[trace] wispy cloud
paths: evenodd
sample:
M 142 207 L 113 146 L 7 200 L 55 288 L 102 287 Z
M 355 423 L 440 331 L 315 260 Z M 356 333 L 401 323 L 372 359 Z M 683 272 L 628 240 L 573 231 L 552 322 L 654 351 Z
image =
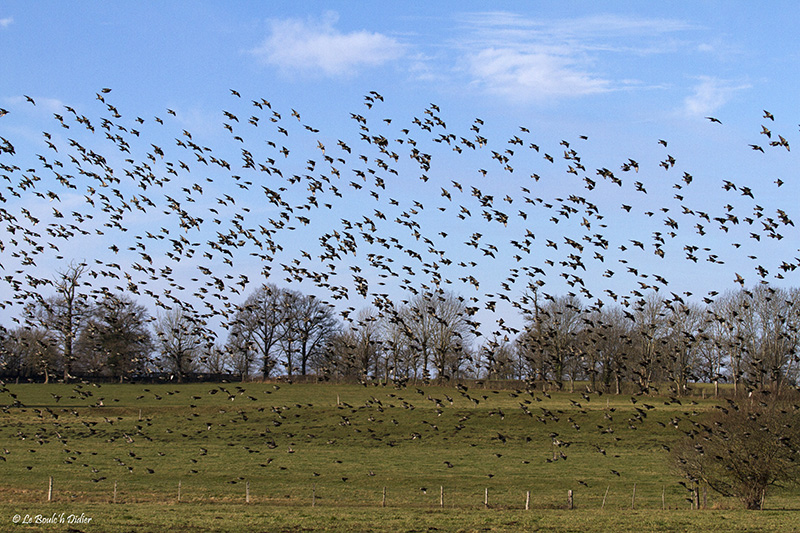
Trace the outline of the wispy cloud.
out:
M 664 39 L 664 35 L 700 28 L 690 23 L 675 19 L 647 18 L 632 16 L 608 15 L 600 15 L 567 19 L 543 19 L 528 17 L 506 12 L 470 13 L 462 17 L 462 24 L 471 35 L 474 43 L 482 42 L 488 44 L 506 43 L 512 40 L 521 45 L 531 44 L 560 46 L 567 44 L 576 51 L 585 50 L 625 50 L 654 51 L 671 49 L 670 41 Z
M 716 111 L 730 101 L 736 92 L 750 88 L 750 84 L 736 84 L 727 80 L 723 80 L 711 77 L 704 76 L 699 78 L 699 82 L 692 89 L 692 93 L 684 99 L 683 111 L 689 116 L 707 115 Z
M 276 66 L 282 71 L 289 73 L 321 74 L 327 76 L 345 76 L 354 74 L 361 68 L 379 66 L 403 56 L 405 47 L 394 38 L 378 33 L 365 30 L 343 33 L 336 29 L 335 25 L 338 21 L 338 14 L 328 12 L 321 21 L 290 19 L 270 20 L 270 32 L 262 45 L 250 51 L 265 63 Z
M 18 96 L 6 97 L 3 99 L 3 103 L 8 105 L 17 107 L 21 109 L 27 109 L 36 112 L 36 111 L 55 112 L 63 111 L 64 105 L 61 100 L 53 98 L 38 96 L 33 96 L 32 98 L 35 104 L 30 102 L 25 95 L 16 95 Z
M 625 17 L 614 15 L 586 17 L 566 20 L 545 20 L 504 12 L 466 14 L 461 20 L 463 34 L 453 43 L 461 55 L 472 84 L 494 94 L 501 95 L 517 100 L 546 100 L 565 97 L 575 97 L 623 89 L 642 84 L 631 75 L 618 79 L 608 69 L 604 69 L 605 54 L 613 53 L 641 56 L 670 52 L 681 46 L 677 33 L 694 28 L 681 20 Z
M 473 84 L 483 87 L 488 92 L 506 97 L 511 100 L 547 99 L 553 97 L 577 96 L 609 91 L 612 87 L 611 81 L 577 68 L 572 58 L 542 51 L 526 51 L 489 48 L 468 56 L 469 71 L 473 78 Z
M 12 24 L 13 22 L 13 18 L 9 17 L 7 18 L 0 18 L 0 29 L 2 29 L 6 28 Z

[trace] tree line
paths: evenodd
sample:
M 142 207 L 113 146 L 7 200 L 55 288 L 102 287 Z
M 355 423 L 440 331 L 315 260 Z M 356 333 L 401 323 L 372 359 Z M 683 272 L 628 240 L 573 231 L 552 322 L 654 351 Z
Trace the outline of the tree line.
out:
M 693 382 L 732 383 L 736 391 L 785 387 L 798 384 L 800 291 L 761 284 L 751 289 L 732 290 L 700 304 L 653 292 L 619 304 L 588 306 L 574 294 L 551 296 L 535 289 L 520 298 L 524 325 L 518 330 L 499 321 L 499 329 L 486 336 L 474 319 L 475 311 L 462 296 L 438 289 L 418 292 L 401 303 L 339 311 L 312 295 L 264 283 L 235 308 L 223 328 L 228 337 L 222 343 L 209 325 L 210 317 L 178 304 L 154 316 L 128 295 L 103 291 L 91 297 L 82 291 L 85 265 L 72 265 L 53 280 L 55 294 L 29 302 L 13 328 L 0 327 L 0 374 L 6 378 L 68 381 L 76 377 L 133 380 L 160 373 L 181 381 L 199 373 L 236 376 L 241 379 L 305 376 L 366 381 L 488 379 L 530 380 L 549 383 L 554 389 L 573 388 L 576 381 L 585 382 L 593 389 L 619 394 L 626 383 L 645 393 L 666 383 L 674 394 L 684 394 Z

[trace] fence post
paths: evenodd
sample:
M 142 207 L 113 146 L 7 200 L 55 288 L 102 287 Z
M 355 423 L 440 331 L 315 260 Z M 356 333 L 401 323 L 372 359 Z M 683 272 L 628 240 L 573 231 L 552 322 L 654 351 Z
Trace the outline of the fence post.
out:
M 48 496 L 48 502 L 52 501 L 53 485 L 53 477 L 51 476 L 49 477 Z
M 666 487 L 662 486 L 662 510 L 666 509 L 665 502 L 665 488 Z
M 249 481 L 246 481 L 246 503 L 250 504 L 250 485 Z
M 488 493 L 488 488 L 489 487 L 485 488 L 484 499 L 484 504 L 485 508 L 488 508 L 489 506 Z
M 444 504 L 444 491 L 443 486 L 440 486 L 440 508 L 443 508 Z
M 610 485 L 608 485 L 603 498 L 602 502 L 601 509 L 604 509 L 606 503 L 606 499 L 610 488 Z
M 382 496 L 382 507 L 385 507 L 386 505 L 386 500 L 387 490 L 386 486 L 383 487 Z
M 179 479 L 178 485 L 177 502 L 180 503 L 181 499 L 181 482 Z
M 529 510 L 530 502 L 530 491 L 529 489 L 526 493 L 525 509 L 526 511 Z
M 568 495 L 567 506 L 569 510 L 573 510 L 573 491 L 574 490 L 570 489 L 568 491 Z
M 312 507 L 315 507 L 316 491 L 316 484 L 314 483 L 312 487 Z
M 635 505 L 636 489 L 636 483 L 634 483 L 633 488 L 632 498 L 631 505 L 631 509 L 635 509 Z
M 114 482 L 113 495 L 113 503 L 116 504 L 117 502 L 117 481 Z

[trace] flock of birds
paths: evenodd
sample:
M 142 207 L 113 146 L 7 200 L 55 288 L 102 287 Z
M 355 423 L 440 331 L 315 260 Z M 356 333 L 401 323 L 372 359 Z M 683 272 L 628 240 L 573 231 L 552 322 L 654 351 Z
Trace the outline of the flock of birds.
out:
M 333 306 L 350 323 L 359 298 L 389 316 L 413 295 L 452 291 L 464 303 L 473 335 L 512 339 L 520 333 L 508 314 L 530 308 L 532 291 L 551 299 L 561 291 L 586 300 L 591 311 L 610 303 L 636 308 L 650 291 L 661 291 L 670 304 L 694 296 L 666 276 L 681 261 L 720 268 L 733 288 L 754 282 L 787 282 L 800 263 L 792 243 L 794 205 L 772 206 L 787 178 L 693 176 L 670 152 L 668 140 L 652 140 L 664 154 L 653 164 L 633 157 L 596 167 L 581 154 L 591 141 L 584 135 L 546 147 L 531 127 L 521 126 L 506 138 L 487 136 L 491 126 L 478 117 L 463 131 L 454 131 L 438 105 L 431 104 L 406 124 L 380 115 L 385 99 L 375 91 L 364 96 L 364 110 L 351 114 L 356 136 L 333 137 L 306 122 L 297 110 L 284 111 L 263 98 L 248 101 L 233 89 L 229 110 L 222 111 L 222 147 L 208 148 L 198 132 L 188 131 L 176 110 L 148 118 L 126 116 L 114 105 L 108 88 L 98 91 L 99 118 L 69 106 L 53 114 L 53 128 L 43 132 L 39 154 L 17 153 L 18 141 L 0 136 L 0 192 L 2 308 L 11 313 L 50 290 L 55 271 L 72 261 L 87 261 L 85 288 L 98 299 L 128 292 L 157 307 L 191 309 L 214 338 L 214 320 L 230 321 L 249 287 L 261 282 L 310 283 L 316 296 Z M 791 152 L 787 133 L 774 131 L 775 116 L 764 110 L 761 130 L 748 148 L 761 154 Z M 530 407 L 539 397 L 519 391 L 521 411 L 542 423 L 558 422 L 558 412 Z M 553 432 L 553 461 L 566 460 L 569 442 Z M 219 387 L 208 392 L 259 401 L 242 388 Z M 632 428 L 643 422 L 652 406 L 635 404 L 629 423 Z M 54 429 L 71 461 L 81 462 L 80 453 Z M 146 421 L 121 440 L 148 439 Z M 132 472 L 139 457 L 133 451 L 118 463 Z M 427 397 L 439 411 L 453 399 Z M 61 414 L 47 406 L 38 415 L 57 420 Z M 460 385 L 459 391 L 477 406 L 482 400 Z M 275 428 L 281 427 L 284 410 L 273 408 Z M 91 391 L 78 383 L 74 394 L 89 398 Z M 97 431 L 98 422 L 82 421 L 89 435 Z M 709 128 L 723 128 L 722 120 L 707 116 Z M 0 110 L 0 123 L 19 110 Z M 342 424 L 350 426 L 354 411 L 341 417 Z M 45 440 L 46 436 L 18 434 L 18 438 Z M 710 304 L 718 290 L 699 296 Z M 380 411 L 384 406 L 375 398 L 368 407 Z M 760 250 L 767 250 L 771 258 L 760 261 Z M 25 105 L 36 106 L 35 98 L 26 97 Z M 248 420 L 244 409 L 234 419 Z M 408 439 L 423 438 L 416 429 Z M 269 448 L 279 444 L 265 436 Z
M 349 401 L 317 397 L 310 403 L 299 403 L 297 392 L 288 392 L 293 384 L 211 384 L 194 389 L 140 386 L 137 397 L 115 398 L 121 387 L 79 382 L 50 395 L 53 399 L 26 406 L 23 392 L 0 386 L 3 414 L 20 423 L 4 428 L 7 444 L 0 458 L 6 465 L 40 473 L 43 468 L 53 472 L 48 448 L 63 456 L 58 472 L 85 483 L 102 484 L 133 475 L 145 480 L 156 474 L 187 478 L 221 475 L 230 486 L 263 476 L 287 476 L 296 483 L 315 481 L 338 484 L 376 476 L 381 483 L 396 482 L 397 473 L 383 472 L 394 452 L 404 456 L 424 450 L 431 472 L 417 472 L 425 478 L 441 473 L 451 479 L 454 472 L 486 482 L 496 477 L 502 482 L 508 472 L 528 472 L 537 465 L 566 464 L 573 452 L 601 467 L 586 467 L 573 482 L 586 488 L 595 487 L 596 477 L 612 479 L 624 476 L 631 466 L 626 461 L 628 446 L 622 439 L 637 439 L 635 431 L 656 423 L 663 428 L 672 426 L 690 436 L 700 434 L 706 426 L 696 421 L 697 402 L 688 399 L 635 397 L 609 405 L 599 392 L 552 397 L 549 393 L 530 388 L 501 391 L 483 388 L 480 381 L 450 389 L 394 385 L 347 391 Z M 352 458 L 353 450 L 363 447 L 392 450 L 378 454 L 384 459 Z M 145 406 L 144 412 L 136 416 L 135 405 Z M 418 491 L 428 493 L 425 484 Z M 226 461 L 220 471 L 219 459 Z
M 364 111 L 349 114 L 357 133 L 340 139 L 307 123 L 296 109 L 281 110 L 262 97 L 249 102 L 233 89 L 229 110 L 222 111 L 222 146 L 212 149 L 171 109 L 151 118 L 126 116 L 111 100 L 111 89 L 105 88 L 95 95 L 101 110 L 97 118 L 70 106 L 53 114 L 53 128 L 43 132 L 38 154 L 17 153 L 17 141 L 0 136 L 0 203 L 3 297 L 0 304 L 16 323 L 21 305 L 47 293 L 57 271 L 72 261 L 88 264 L 84 284 L 97 299 L 128 293 L 154 307 L 191 309 L 213 340 L 235 312 L 248 289 L 262 282 L 301 283 L 351 323 L 359 301 L 375 307 L 381 316 L 391 315 L 414 294 L 455 293 L 464 305 L 473 334 L 511 341 L 522 329 L 509 316 L 531 308 L 533 291 L 550 299 L 562 292 L 586 300 L 589 312 L 609 303 L 636 308 L 649 292 L 661 291 L 668 305 L 695 296 L 711 303 L 718 290 L 696 295 L 684 289 L 682 258 L 699 272 L 702 265 L 720 267 L 729 287 L 786 279 L 800 264 L 792 245 L 780 242 L 794 229 L 793 206 L 772 207 L 786 179 L 726 175 L 715 187 L 716 176 L 694 176 L 670 153 L 668 140 L 652 140 L 664 153 L 657 165 L 630 157 L 595 169 L 580 152 L 591 145 L 587 135 L 546 147 L 531 127 L 521 126 L 507 138 L 486 137 L 490 125 L 477 117 L 466 131 L 453 132 L 438 104 L 431 104 L 405 125 L 380 114 L 385 98 L 374 90 L 364 96 Z M 764 110 L 759 140 L 749 145 L 752 150 L 790 152 L 788 137 L 774 130 L 775 116 Z M 670 285 L 667 272 L 678 269 L 682 278 Z M 709 128 L 723 127 L 721 119 L 707 116 Z M 34 98 L 27 96 L 24 105 L 37 106 Z M 3 121 L 17 110 L 3 111 Z

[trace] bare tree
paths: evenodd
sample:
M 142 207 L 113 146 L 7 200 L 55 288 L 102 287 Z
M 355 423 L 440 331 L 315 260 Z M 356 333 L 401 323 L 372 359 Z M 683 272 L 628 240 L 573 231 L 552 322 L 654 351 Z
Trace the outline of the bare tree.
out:
M 470 341 L 470 330 L 467 311 L 463 299 L 452 293 L 441 290 L 421 293 L 413 298 L 409 305 L 408 316 L 404 321 L 412 341 L 412 346 L 420 352 L 422 358 L 421 367 L 424 378 L 428 378 L 431 363 L 439 380 L 447 379 L 452 371 L 457 371 L 464 362 L 465 347 Z
M 231 364 L 231 358 L 229 352 L 223 347 L 215 344 L 208 352 L 200 356 L 198 360 L 201 369 L 210 374 L 217 375 L 221 375 L 226 373 L 229 371 Z
M 714 384 L 715 397 L 719 396 L 719 382 L 726 377 L 724 373 L 727 363 L 723 346 L 727 336 L 727 325 L 715 314 L 713 305 L 705 309 L 704 326 L 705 335 L 704 342 L 699 344 L 696 371 L 699 379 Z
M 20 362 L 13 350 L 13 341 L 9 331 L 4 326 L 0 325 L 0 375 L 6 376 L 12 374 L 18 374 L 21 366 Z
M 626 361 L 630 347 L 630 324 L 619 307 L 615 307 L 597 309 L 590 313 L 584 318 L 585 324 L 584 332 L 587 345 L 586 352 L 588 360 L 588 372 L 592 388 L 602 387 L 605 391 L 620 394 L 621 386 L 626 374 Z
M 667 315 L 667 321 L 668 329 L 667 334 L 668 340 L 665 359 L 663 362 L 667 376 L 674 384 L 675 394 L 681 395 L 686 393 L 688 383 L 697 379 L 694 372 L 699 354 L 700 348 L 707 338 L 706 333 L 702 329 L 703 319 L 702 312 L 699 306 L 678 301 L 670 301 L 666 306 L 669 311 Z
M 665 368 L 664 360 L 668 329 L 667 313 L 664 298 L 655 293 L 651 293 L 645 298 L 640 299 L 636 306 L 632 315 L 633 325 L 631 336 L 634 348 L 633 354 L 636 358 L 631 372 L 641 392 L 649 392 L 652 384 L 664 376 L 659 375 L 659 370 Z
M 429 325 L 432 329 L 433 362 L 437 373 L 437 379 L 441 380 L 459 376 L 452 375 L 458 373 L 465 360 L 466 352 L 464 348 L 468 344 L 470 335 L 470 328 L 467 322 L 468 318 L 464 301 L 451 292 L 437 291 L 430 300 L 428 309 L 433 312 Z
M 797 291 L 790 292 L 765 285 L 757 285 L 749 294 L 754 322 L 752 327 L 754 343 L 750 352 L 749 370 L 753 386 L 757 388 L 770 388 L 776 391 L 786 385 L 787 379 L 791 374 L 793 363 L 798 347 L 798 328 L 800 324 L 800 301 L 796 301 Z
M 134 302 L 129 296 L 109 294 L 94 307 L 79 335 L 76 347 L 78 355 L 75 365 L 86 373 L 92 373 L 109 375 L 122 381 L 126 377 L 144 372 L 153 348 L 153 339 L 148 325 L 150 318 L 145 308 Z
M 81 278 L 87 267 L 85 263 L 72 263 L 63 271 L 59 272 L 53 283 L 57 295 L 47 298 L 41 298 L 36 302 L 26 308 L 26 319 L 32 326 L 46 328 L 58 337 L 61 350 L 61 367 L 64 382 L 68 382 L 71 377 L 72 366 L 75 360 L 74 346 L 84 322 L 90 311 L 90 307 L 86 295 L 79 291 Z
M 552 379 L 558 388 L 562 387 L 569 358 L 579 353 L 577 335 L 581 328 L 582 305 L 579 299 L 574 295 L 556 297 L 547 295 L 544 305 L 538 304 L 538 293 L 534 297 L 534 311 L 525 313 L 529 323 L 519 341 L 522 356 L 528 359 L 529 363 L 534 369 L 534 378 L 543 379 Z
M 495 337 L 489 340 L 482 346 L 478 352 L 481 361 L 481 365 L 485 371 L 485 378 L 491 380 L 499 380 L 512 379 L 520 377 L 517 373 L 516 354 L 511 344 Z
M 408 307 L 408 316 L 405 322 L 407 327 L 406 332 L 410 337 L 412 350 L 419 354 L 420 359 L 419 366 L 423 380 L 429 379 L 430 375 L 429 363 L 431 358 L 432 346 L 432 338 L 433 328 L 431 323 L 434 319 L 434 309 L 428 305 L 430 298 L 430 294 L 419 294 L 413 298 Z
M 201 324 L 197 318 L 190 315 L 188 311 L 176 306 L 171 310 L 159 316 L 156 322 L 155 329 L 162 360 L 164 367 L 173 373 L 178 381 L 182 382 L 188 374 L 194 371 L 204 343 L 204 332 Z
M 379 321 L 376 310 L 368 307 L 360 310 L 351 328 L 353 345 L 354 349 L 352 353 L 352 366 L 361 379 L 365 380 L 376 376 L 378 369 L 378 363 L 381 353 L 381 343 Z
M 18 378 L 26 378 L 44 374 L 45 382 L 49 382 L 50 375 L 56 372 L 61 359 L 59 352 L 56 346 L 58 341 L 52 332 L 42 328 L 19 327 L 6 332 L 0 351 L 0 373 Z
M 715 346 L 720 352 L 720 359 L 726 360 L 729 374 L 734 388 L 734 394 L 738 395 L 740 385 L 745 373 L 746 353 L 751 342 L 749 338 L 752 333 L 748 325 L 749 320 L 745 320 L 741 313 L 749 311 L 749 305 L 746 301 L 745 294 L 740 291 L 730 291 L 716 299 L 711 309 L 714 318 L 717 323 L 715 341 Z
M 317 355 L 322 352 L 328 340 L 337 330 L 339 325 L 334 316 L 331 307 L 311 295 L 306 296 L 292 291 L 292 295 L 286 300 L 286 309 L 288 313 L 286 320 L 286 332 L 284 332 L 286 365 L 290 375 L 292 374 L 295 352 L 299 359 L 300 366 L 299 370 L 302 375 L 307 375 L 309 361 Z
M 747 391 L 770 387 L 776 390 L 797 379 L 797 357 L 800 346 L 800 301 L 797 290 L 790 291 L 772 288 L 767 285 L 759 285 L 751 290 L 744 289 L 726 293 L 712 306 L 712 313 L 717 324 L 715 328 L 715 345 L 725 356 L 735 391 L 739 393 L 739 383 L 744 382 Z
M 312 362 L 315 372 L 325 380 L 346 378 L 354 376 L 353 355 L 355 348 L 354 334 L 352 330 L 344 330 L 335 333 L 328 339 L 323 349 L 313 358 Z
M 388 308 L 384 313 L 382 324 L 382 336 L 385 347 L 384 351 L 385 377 L 386 381 L 392 380 L 417 378 L 419 352 L 412 349 L 412 339 L 413 333 L 409 324 L 411 319 L 410 310 L 407 306 Z
M 226 359 L 234 373 L 243 381 L 248 379 L 256 357 L 257 352 L 252 342 L 252 335 L 238 329 L 229 330 L 229 335 L 226 344 L 222 349 L 225 354 Z
M 229 344 L 237 350 L 241 357 L 252 362 L 259 356 L 261 360 L 260 372 L 263 378 L 269 378 L 277 362 L 278 356 L 277 352 L 282 338 L 286 331 L 287 306 L 292 305 L 292 299 L 287 291 L 279 288 L 273 284 L 264 284 L 253 292 L 237 310 L 234 317 L 229 326 Z
M 800 465 L 796 459 L 800 446 L 800 427 L 797 423 L 797 406 L 791 402 L 765 394 L 754 393 L 748 398 L 743 398 L 737 402 L 732 401 L 712 414 L 672 451 L 677 469 L 694 482 L 704 481 L 714 490 L 725 496 L 739 498 L 747 509 L 761 509 L 768 486 L 796 483 L 800 480 Z

